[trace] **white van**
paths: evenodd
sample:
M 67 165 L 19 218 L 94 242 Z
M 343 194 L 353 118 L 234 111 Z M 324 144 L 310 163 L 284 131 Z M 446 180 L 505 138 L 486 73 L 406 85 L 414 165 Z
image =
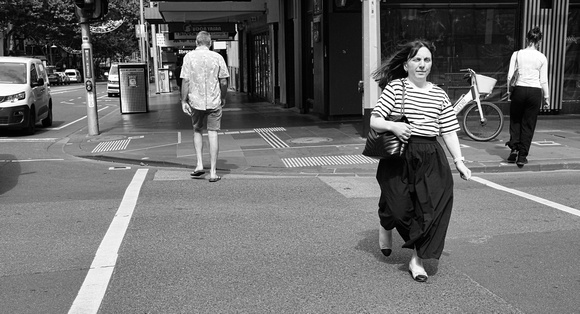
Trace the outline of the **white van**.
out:
M 44 127 L 48 127 L 52 125 L 52 102 L 47 72 L 45 67 L 41 60 L 37 59 L 21 57 L 0 57 L 0 129 L 19 129 L 30 135 L 34 134 L 36 123 L 40 121 Z
M 69 77 L 70 81 L 71 82 L 82 83 L 82 77 L 79 71 L 75 69 L 67 69 L 63 72 Z
M 109 69 L 108 76 L 107 91 L 108 97 L 112 97 L 114 95 L 120 96 L 119 83 L 119 77 L 118 64 L 114 62 Z

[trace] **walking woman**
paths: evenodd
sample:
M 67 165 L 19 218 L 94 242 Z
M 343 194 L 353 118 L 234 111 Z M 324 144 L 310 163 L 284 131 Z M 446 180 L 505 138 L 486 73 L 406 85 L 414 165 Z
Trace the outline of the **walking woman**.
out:
M 507 80 L 509 82 L 514 74 L 517 64 L 518 75 L 515 87 L 510 96 L 511 101 L 510 108 L 510 140 L 506 144 L 511 150 L 509 155 L 507 161 L 511 163 L 516 163 L 520 169 L 528 162 L 527 158 L 535 129 L 538 115 L 541 107 L 545 109 L 549 109 L 549 91 L 547 74 L 548 72 L 548 64 L 546 56 L 538 50 L 543 36 L 539 27 L 534 27 L 527 34 L 527 47 L 513 53 L 510 62 Z
M 376 177 L 381 189 L 378 214 L 380 219 L 379 241 L 383 254 L 390 255 L 392 240 L 391 230 L 395 228 L 405 242 L 403 248 L 413 249 L 413 254 L 408 266 L 413 279 L 420 282 L 427 281 L 428 275 L 423 266 L 423 259 L 439 259 L 442 253 L 453 204 L 453 178 L 447 157 L 436 137 L 441 136 L 454 161 L 456 168 L 464 180 L 469 180 L 472 172 L 465 166 L 456 132 L 460 129 L 458 121 L 447 94 L 439 87 L 427 81 L 432 65 L 434 48 L 430 43 L 418 40 L 403 45 L 389 60 L 376 70 L 373 74 L 383 91 L 371 115 L 370 126 L 378 132 L 390 131 L 409 145 L 402 159 L 384 159 L 379 162 Z M 399 114 L 404 96 L 404 112 L 411 124 L 385 120 L 390 114 Z

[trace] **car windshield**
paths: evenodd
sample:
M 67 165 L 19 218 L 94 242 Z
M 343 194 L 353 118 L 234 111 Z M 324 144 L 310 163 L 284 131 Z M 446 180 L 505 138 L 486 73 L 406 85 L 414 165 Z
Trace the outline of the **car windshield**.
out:
M 0 83 L 9 84 L 26 84 L 26 63 L 0 63 Z
M 112 65 L 109 72 L 109 75 L 118 75 L 118 65 Z
M 76 76 L 76 73 L 74 72 L 65 72 L 66 75 L 71 76 Z

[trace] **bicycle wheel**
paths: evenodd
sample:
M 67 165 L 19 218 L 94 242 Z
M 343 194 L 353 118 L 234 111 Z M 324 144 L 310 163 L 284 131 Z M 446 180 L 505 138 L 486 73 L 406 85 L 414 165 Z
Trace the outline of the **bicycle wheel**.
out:
M 463 121 L 463 128 L 466 134 L 475 141 L 490 141 L 499 135 L 502 130 L 504 122 L 504 117 L 502 112 L 499 107 L 492 103 L 486 102 L 481 102 L 481 106 L 483 113 L 484 121 L 481 121 L 479 110 L 477 105 L 474 101 L 472 104 L 468 105 L 464 112 Z

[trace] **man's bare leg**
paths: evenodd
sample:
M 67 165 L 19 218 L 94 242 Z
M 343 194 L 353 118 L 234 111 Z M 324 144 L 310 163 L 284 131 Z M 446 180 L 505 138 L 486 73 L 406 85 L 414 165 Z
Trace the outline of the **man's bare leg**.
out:
M 196 154 L 197 160 L 197 164 L 195 170 L 195 171 L 199 171 L 203 170 L 203 160 L 202 156 L 203 146 L 203 136 L 201 132 L 202 131 L 198 131 L 194 130 L 194 147 Z
M 217 178 L 216 167 L 218 157 L 219 147 L 218 135 L 217 131 L 212 131 L 208 130 L 208 136 L 210 151 L 210 179 L 212 178 Z

